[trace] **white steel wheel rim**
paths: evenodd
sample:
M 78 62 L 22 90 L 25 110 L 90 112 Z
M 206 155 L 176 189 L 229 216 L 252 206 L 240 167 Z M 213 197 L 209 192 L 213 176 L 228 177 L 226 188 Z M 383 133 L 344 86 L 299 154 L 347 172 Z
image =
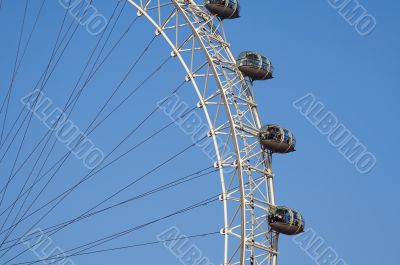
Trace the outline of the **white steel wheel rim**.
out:
M 223 265 L 243 264 L 277 264 L 277 243 L 278 235 L 270 229 L 266 217 L 269 206 L 275 205 L 275 199 L 271 166 L 271 153 L 266 153 L 261 149 L 257 136 L 258 131 L 261 127 L 256 105 L 253 96 L 248 91 L 252 90 L 252 83 L 245 79 L 236 66 L 236 61 L 230 50 L 229 45 L 224 36 L 218 30 L 223 30 L 222 22 L 212 15 L 201 5 L 192 0 L 126 0 L 137 9 L 137 15 L 145 17 L 155 28 L 157 35 L 161 35 L 172 49 L 171 55 L 177 57 L 187 74 L 187 80 L 191 82 L 199 101 L 199 107 L 202 108 L 209 127 L 217 160 L 215 165 L 219 168 L 221 188 L 221 199 L 224 211 L 224 227 L 221 231 L 224 237 L 224 252 Z M 226 125 L 216 126 L 208 106 L 212 106 L 213 100 L 220 95 L 227 117 Z M 218 88 L 211 96 L 207 97 L 200 87 L 198 79 L 210 77 L 214 78 Z M 201 52 L 208 59 L 207 74 L 200 74 L 202 69 L 193 70 L 193 64 L 195 52 Z M 225 145 L 230 143 L 234 148 L 234 159 L 224 157 L 222 150 L 226 149 L 218 142 L 217 135 L 223 135 L 226 139 Z M 191 36 L 180 39 L 180 30 L 186 27 L 191 28 Z M 210 43 L 206 43 L 204 39 L 222 44 L 220 48 L 211 47 Z M 193 42 L 192 50 L 185 49 L 186 44 Z M 190 52 L 192 60 L 188 62 L 184 57 Z M 173 10 L 164 14 L 164 10 L 172 6 Z M 229 211 L 234 203 L 237 212 Z M 179 16 L 185 20 L 185 24 L 179 23 Z M 234 169 L 232 177 L 226 172 Z M 233 184 L 237 184 L 238 188 L 230 190 Z M 255 178 L 254 174 L 263 176 Z M 198 19 L 193 24 L 193 18 Z M 198 46 L 193 45 L 198 41 Z

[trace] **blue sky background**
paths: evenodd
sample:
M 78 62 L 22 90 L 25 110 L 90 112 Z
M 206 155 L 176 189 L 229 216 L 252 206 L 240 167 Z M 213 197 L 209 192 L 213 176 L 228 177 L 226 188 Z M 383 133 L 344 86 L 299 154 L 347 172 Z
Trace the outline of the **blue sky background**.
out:
M 400 2 L 393 0 L 376 1 L 366 0 L 359 1 L 377 21 L 377 28 L 369 36 L 361 36 L 326 1 L 241 1 L 241 19 L 225 22 L 225 29 L 235 55 L 246 49 L 259 51 L 269 57 L 275 66 L 275 79 L 264 82 L 256 82 L 256 96 L 262 121 L 266 123 L 279 123 L 293 131 L 297 139 L 297 153 L 274 156 L 274 171 L 276 175 L 277 202 L 301 210 L 307 221 L 307 227 L 311 228 L 349 264 L 398 264 L 397 251 L 399 233 L 397 226 L 400 215 L 397 209 L 399 182 L 396 171 L 399 142 L 393 134 L 399 130 L 398 81 L 400 34 L 399 20 Z M 65 250 L 162 216 L 218 193 L 220 188 L 218 174 L 213 174 L 78 223 L 53 236 L 54 244 Z M 43 228 L 69 219 L 89 208 L 133 179 L 141 175 L 190 144 L 192 140 L 175 126 L 166 131 L 84 184 L 38 225 Z M 177 60 L 171 60 L 160 72 L 89 138 L 100 148 L 108 152 L 155 107 L 156 103 L 182 82 L 184 75 Z M 146 20 L 141 19 L 91 82 L 70 118 L 81 128 L 85 128 L 135 59 L 153 36 L 154 31 Z M 311 92 L 377 157 L 377 165 L 369 174 L 361 174 L 329 143 L 327 139 L 292 106 L 293 101 Z M 15 81 L 6 128 L 10 128 L 22 106 L 19 99 L 33 89 L 48 60 L 64 11 L 55 1 L 47 4 Z M 54 101 L 54 106 L 62 106 L 74 86 L 97 39 L 86 32 L 84 26 L 80 28 L 47 84 L 45 94 Z M 222 209 L 220 203 L 216 202 L 206 207 L 158 223 L 100 247 L 113 247 L 156 240 L 157 234 L 172 226 L 176 226 L 186 235 L 218 231 L 222 224 Z M 0 15 L 0 97 L 3 101 L 9 83 L 14 62 L 24 2 L 4 0 Z M 107 204 L 115 203 L 210 165 L 208 158 L 198 149 L 191 149 L 185 154 L 154 173 Z M 73 258 L 75 264 L 159 264 L 179 264 L 178 260 L 161 245 Z M 157 38 L 140 65 L 124 84 L 107 110 L 111 109 L 169 55 L 169 49 L 163 39 Z M 79 160 L 71 157 L 35 205 L 40 206 L 82 178 L 88 171 Z M 283 236 L 280 242 L 280 264 L 313 264 L 313 260 L 294 243 L 292 238 Z M 119 149 L 114 158 L 170 121 L 163 113 L 159 112 Z M 219 235 L 207 238 L 190 240 L 215 264 L 221 263 L 222 241 Z M 31 127 L 17 164 L 21 163 L 47 129 L 37 118 L 33 118 Z M 14 180 L 0 209 L 4 209 L 16 195 L 29 171 L 27 165 Z M 19 147 L 13 144 L 0 167 L 2 187 L 9 175 Z M 127 6 L 111 39 L 113 43 L 136 13 L 132 7 Z M 178 94 L 191 106 L 197 102 L 191 86 L 186 84 Z M 115 1 L 106 2 L 94 1 L 99 11 L 109 17 Z M 66 152 L 65 146 L 58 142 L 48 166 Z M 40 1 L 30 3 L 27 25 L 31 26 Z M 21 235 L 40 215 L 20 225 L 11 238 Z M 20 262 L 35 259 L 33 253 L 28 252 L 16 260 Z M 20 252 L 22 247 L 6 253 L 9 259 Z M 28 164 L 32 168 L 34 161 L 29 160 Z M 1 257 L 1 265 L 8 258 Z

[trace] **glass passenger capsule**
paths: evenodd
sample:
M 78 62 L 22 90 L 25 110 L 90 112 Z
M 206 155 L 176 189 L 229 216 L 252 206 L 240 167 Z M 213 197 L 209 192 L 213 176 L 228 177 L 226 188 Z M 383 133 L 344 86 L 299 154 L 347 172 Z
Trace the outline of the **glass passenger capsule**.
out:
M 296 235 L 304 232 L 305 225 L 305 221 L 301 214 L 296 211 L 284 206 L 277 206 L 271 207 L 267 218 L 270 226 L 274 231 L 287 235 Z
M 239 7 L 238 0 L 205 0 L 204 3 L 205 7 L 213 14 L 218 16 L 219 18 L 224 19 L 234 19 L 239 17 Z
M 239 54 L 237 61 L 237 66 L 244 75 L 249 77 L 254 80 L 265 80 L 273 78 L 273 67 L 269 59 L 256 52 L 250 52 L 246 51 L 248 52 L 243 52 Z
M 260 129 L 259 134 L 259 139 L 262 146 L 266 149 L 270 150 L 274 153 L 287 153 L 295 151 L 296 140 L 293 134 L 288 130 L 277 125 L 266 125 Z

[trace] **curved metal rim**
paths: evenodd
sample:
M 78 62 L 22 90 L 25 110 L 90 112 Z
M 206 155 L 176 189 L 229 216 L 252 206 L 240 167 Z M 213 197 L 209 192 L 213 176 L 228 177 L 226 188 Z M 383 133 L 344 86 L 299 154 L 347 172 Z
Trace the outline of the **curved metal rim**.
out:
M 217 72 L 215 62 L 207 50 L 206 46 L 202 41 L 198 33 L 185 12 L 181 7 L 181 4 L 189 4 L 195 6 L 199 6 L 192 0 L 170 0 L 180 12 L 190 26 L 194 34 L 201 45 L 212 69 L 216 81 L 220 89 L 226 112 L 231 129 L 236 159 L 240 192 L 241 208 L 241 242 L 240 255 L 241 259 L 240 264 L 245 264 L 246 239 L 246 214 L 245 210 L 246 200 L 244 191 L 243 174 L 243 170 L 241 154 L 242 151 L 239 146 L 237 129 L 233 118 L 232 111 L 229 104 L 226 92 Z M 137 9 L 140 14 L 145 16 L 150 23 L 155 27 L 158 34 L 162 35 L 168 44 L 173 50 L 174 54 L 179 60 L 188 76 L 192 74 L 188 65 L 178 50 L 176 50 L 173 42 L 165 32 L 160 28 L 155 19 L 150 16 L 147 11 L 133 0 L 127 0 Z M 229 265 L 228 255 L 229 243 L 229 232 L 223 233 L 225 245 L 224 250 L 224 265 Z M 271 204 L 275 204 L 275 200 L 272 177 L 268 177 L 268 193 Z M 227 193 L 225 183 L 225 179 L 223 167 L 219 167 L 221 186 L 223 196 Z M 224 227 L 228 229 L 228 200 L 223 199 L 224 217 Z M 209 127 L 211 132 L 215 130 L 205 103 L 202 107 Z M 211 134 L 217 159 L 221 162 L 221 156 L 219 150 L 218 142 L 215 134 Z M 262 128 L 256 106 L 249 104 L 253 115 L 258 127 Z M 199 99 L 202 100 L 201 92 L 195 78 L 189 78 Z M 236 65 L 236 61 L 228 46 L 224 47 L 229 56 L 230 61 Z M 276 255 L 275 253 L 271 264 L 276 265 Z M 239 79 L 244 80 L 244 78 L 238 70 L 240 76 Z M 243 91 L 249 88 L 243 84 Z

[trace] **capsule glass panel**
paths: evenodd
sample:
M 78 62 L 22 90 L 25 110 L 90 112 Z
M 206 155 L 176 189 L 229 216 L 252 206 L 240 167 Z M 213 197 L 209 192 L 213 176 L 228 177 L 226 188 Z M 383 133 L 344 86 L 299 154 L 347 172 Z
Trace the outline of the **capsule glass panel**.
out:
M 239 7 L 238 0 L 205 0 L 204 3 L 205 7 L 213 14 L 218 16 L 219 18 L 224 19 L 231 19 L 238 18 L 239 16 Z
M 256 52 L 243 52 L 239 54 L 237 61 L 237 65 L 239 69 L 244 75 L 249 77 L 254 80 L 264 80 L 273 78 L 273 67 L 269 59 Z
M 284 133 L 284 138 L 283 142 L 287 144 L 290 144 L 291 140 L 291 136 L 290 132 L 286 129 L 283 129 Z
M 292 133 L 288 130 L 281 127 L 277 125 L 266 125 L 260 129 L 259 136 L 260 141 L 263 147 L 275 153 L 286 153 L 295 151 L 295 145 L 296 141 Z
M 289 208 L 282 206 L 272 207 L 268 215 L 268 221 L 271 228 L 276 232 L 288 235 L 295 235 L 304 232 L 305 223 L 303 218 L 300 213 Z

